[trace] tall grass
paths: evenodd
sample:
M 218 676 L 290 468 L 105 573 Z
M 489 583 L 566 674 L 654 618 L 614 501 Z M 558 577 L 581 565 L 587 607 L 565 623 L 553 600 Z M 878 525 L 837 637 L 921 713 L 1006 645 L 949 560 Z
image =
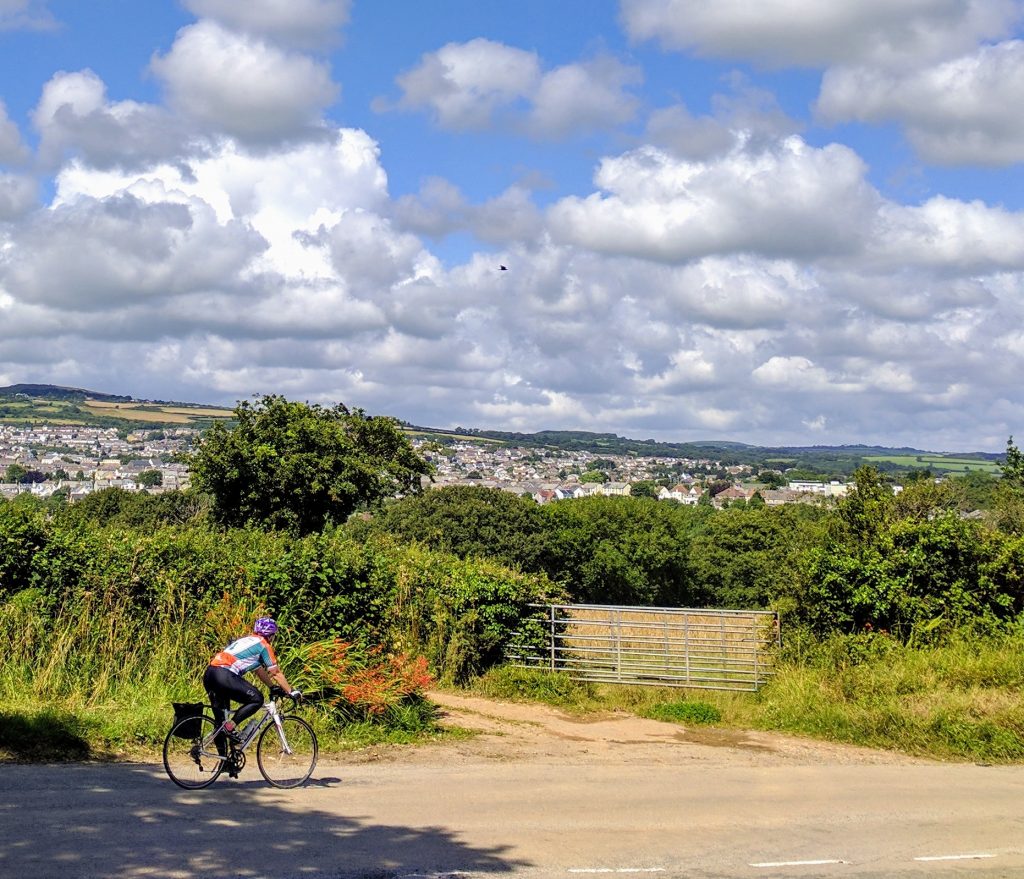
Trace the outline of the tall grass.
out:
M 216 532 L 195 528 L 161 528 L 148 532 L 104 527 L 65 527 L 43 520 L 0 521 L 0 610 L 0 705 L 0 760 L 39 752 L 18 745 L 14 727 L 55 736 L 49 757 L 81 756 L 81 749 L 68 747 L 69 736 L 85 740 L 92 754 L 153 755 L 170 726 L 172 701 L 206 701 L 199 681 L 211 655 L 229 641 L 246 633 L 254 617 L 271 612 L 284 626 L 277 645 L 285 673 L 297 684 L 317 687 L 302 659 L 302 647 L 331 638 L 381 649 L 381 661 L 347 668 L 357 705 L 348 711 L 336 700 L 306 706 L 327 749 L 434 734 L 431 708 L 418 696 L 426 679 L 414 657 L 423 654 L 437 674 L 453 681 L 465 678 L 499 652 L 525 605 L 544 596 L 545 579 L 517 574 L 488 561 L 471 562 L 382 540 L 361 545 L 334 531 L 299 539 L 245 529 Z
M 960 632 L 938 644 L 912 646 L 881 636 L 861 636 L 829 639 L 802 662 L 784 662 L 775 680 L 760 695 L 750 718 L 761 728 L 785 730 L 843 742 L 893 749 L 921 756 L 994 762 L 1024 761 L 1024 639 L 1018 634 L 976 636 Z

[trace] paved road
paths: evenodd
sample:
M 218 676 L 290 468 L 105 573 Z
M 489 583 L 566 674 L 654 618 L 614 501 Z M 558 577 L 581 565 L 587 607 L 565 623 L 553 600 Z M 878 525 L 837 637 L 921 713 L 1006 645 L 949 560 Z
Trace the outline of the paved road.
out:
M 1024 877 L 1024 768 L 959 765 L 702 766 L 698 759 L 680 763 L 566 765 L 547 758 L 529 762 L 447 761 L 441 748 L 436 760 L 320 765 L 310 787 L 290 793 L 267 788 L 253 767 L 237 781 L 222 779 L 207 791 L 187 792 L 175 788 L 155 765 L 0 766 L 0 878 L 73 879 L 77 877 L 422 877 L 502 875 L 571 879 L 578 876 L 753 877 Z

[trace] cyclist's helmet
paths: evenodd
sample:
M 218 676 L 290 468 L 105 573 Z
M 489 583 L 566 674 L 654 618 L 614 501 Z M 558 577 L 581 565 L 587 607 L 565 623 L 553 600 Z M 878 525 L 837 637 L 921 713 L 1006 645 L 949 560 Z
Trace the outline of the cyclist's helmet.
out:
M 278 627 L 276 622 L 273 618 L 267 617 L 261 617 L 256 620 L 253 626 L 254 633 L 263 636 L 270 636 L 276 634 Z

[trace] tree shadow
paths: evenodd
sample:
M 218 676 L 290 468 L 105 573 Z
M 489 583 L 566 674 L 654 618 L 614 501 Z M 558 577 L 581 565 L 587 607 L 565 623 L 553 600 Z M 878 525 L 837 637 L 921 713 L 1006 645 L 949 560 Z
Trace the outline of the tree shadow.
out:
M 82 723 L 74 714 L 48 709 L 30 715 L 0 711 L 0 759 L 37 762 L 81 761 L 95 756 L 85 736 Z
M 464 842 L 450 829 L 433 826 L 402 826 L 373 823 L 364 817 L 334 813 L 330 806 L 346 801 L 338 796 L 338 778 L 320 778 L 300 791 L 277 791 L 258 779 L 220 784 L 199 792 L 176 789 L 158 767 L 123 764 L 17 765 L 0 765 L 0 784 L 7 792 L 0 802 L 0 875 L 32 876 L 36 879 L 102 876 L 175 877 L 179 879 L 282 876 L 323 877 L 392 877 L 454 873 L 508 873 L 533 865 L 510 857 L 507 845 L 478 846 Z

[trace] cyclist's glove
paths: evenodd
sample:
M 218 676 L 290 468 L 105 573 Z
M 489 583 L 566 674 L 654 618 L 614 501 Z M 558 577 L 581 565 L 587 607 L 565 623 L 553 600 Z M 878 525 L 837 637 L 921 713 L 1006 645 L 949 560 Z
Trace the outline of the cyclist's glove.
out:
M 293 689 L 289 694 L 290 698 L 294 700 L 298 701 L 302 699 L 302 692 L 298 689 Z

